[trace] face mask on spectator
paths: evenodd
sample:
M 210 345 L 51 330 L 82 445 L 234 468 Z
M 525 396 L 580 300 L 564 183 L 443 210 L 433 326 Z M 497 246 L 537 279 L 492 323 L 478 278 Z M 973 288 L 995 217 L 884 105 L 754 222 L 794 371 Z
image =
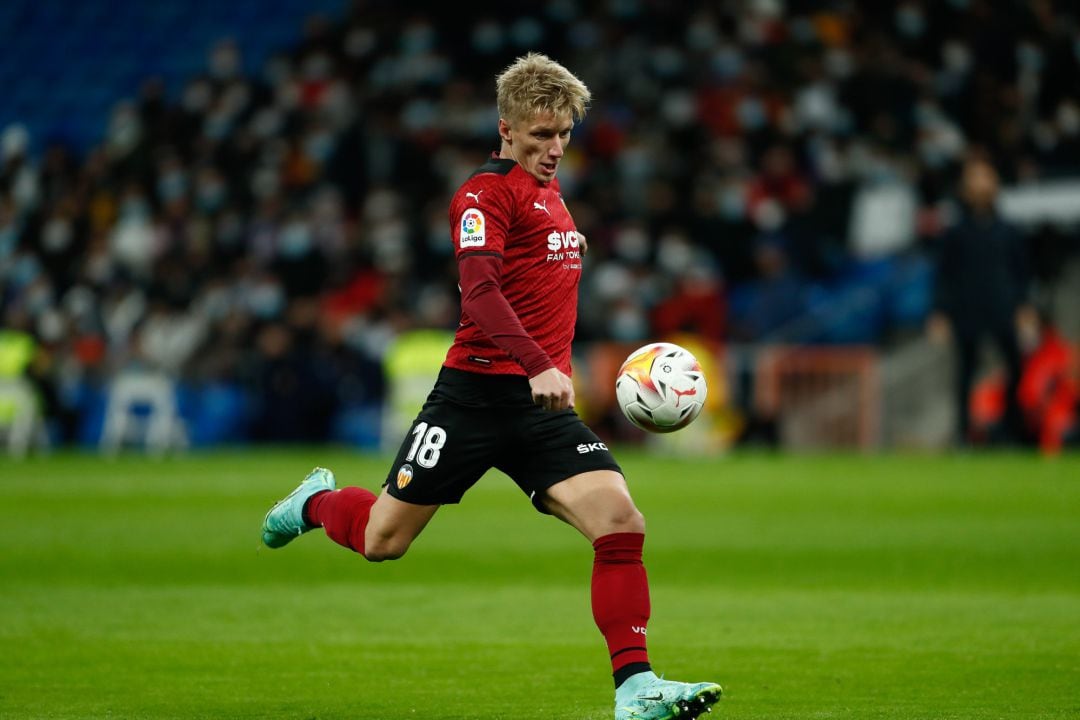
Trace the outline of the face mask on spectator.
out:
M 197 195 L 197 202 L 199 209 L 205 212 L 211 213 L 217 210 L 223 205 L 225 198 L 225 187 L 220 181 L 215 179 L 201 183 Z
M 333 137 L 331 133 L 324 131 L 320 131 L 307 136 L 305 143 L 305 153 L 315 162 L 321 164 L 325 162 L 329 157 L 333 149 Z
M 248 305 L 253 315 L 261 319 L 270 319 L 279 316 L 285 305 L 284 294 L 281 287 L 275 283 L 269 282 L 261 282 L 252 288 L 248 295 Z
M 1017 61 L 1021 68 L 1031 73 L 1039 73 L 1044 65 L 1044 59 L 1042 51 L 1036 46 L 1029 42 L 1019 44 L 1016 50 L 1016 55 Z
M 186 192 L 187 182 L 186 175 L 180 171 L 170 171 L 159 177 L 157 188 L 159 197 L 161 201 L 167 203 L 179 199 Z
M 65 218 L 53 218 L 48 221 L 43 230 L 42 237 L 42 244 L 44 249 L 51 253 L 57 253 L 62 252 L 70 246 L 72 235 L 71 223 Z
M 745 203 L 744 190 L 741 186 L 735 185 L 730 185 L 721 192 L 719 205 L 721 215 L 726 219 L 730 221 L 737 221 L 743 219 L 745 215 Z
M 148 205 L 142 197 L 132 197 L 125 200 L 121 206 L 120 211 L 121 220 L 134 221 L 146 220 L 150 214 Z
M 413 23 L 405 29 L 400 40 L 400 45 L 403 55 L 417 55 L 430 51 L 434 43 L 434 32 L 430 25 L 423 23 Z
M 718 78 L 722 80 L 734 78 L 742 72 L 743 64 L 743 58 L 739 49 L 733 46 L 726 46 L 713 53 L 711 63 L 712 69 Z
M 301 222 L 293 222 L 286 226 L 282 231 L 279 238 L 279 253 L 282 257 L 295 258 L 302 256 L 308 253 L 312 245 L 311 234 L 308 228 Z
M 34 283 L 28 290 L 25 297 L 26 308 L 30 315 L 36 317 L 53 307 L 54 303 L 53 293 L 51 284 L 46 281 Z
M 31 255 L 23 255 L 17 259 L 12 268 L 9 276 L 13 287 L 17 288 L 29 286 L 40 274 L 41 270 L 40 266 L 35 257 Z
M 223 111 L 217 110 L 208 115 L 204 121 L 203 132 L 204 136 L 213 140 L 220 140 L 226 137 L 231 130 L 232 124 L 232 117 Z
M 942 56 L 945 66 L 950 72 L 961 75 L 966 74 L 970 69 L 972 63 L 971 52 L 965 44 L 959 41 L 954 40 L 946 43 L 942 50 Z
M 744 129 L 749 131 L 761 129 L 765 124 L 767 119 L 763 105 L 757 98 L 746 98 L 739 103 L 737 110 L 740 123 Z
M 716 30 L 712 22 L 707 19 L 701 19 L 691 23 L 686 32 L 686 41 L 689 48 L 695 51 L 706 51 L 715 47 L 718 41 Z
M 898 31 L 902 34 L 910 38 L 919 38 L 925 33 L 925 19 L 920 9 L 914 6 L 905 4 L 897 9 L 895 20 Z
M 1064 136 L 1075 136 L 1080 134 L 1080 107 L 1075 103 L 1067 101 L 1058 106 L 1057 117 L 1058 126 Z
M 8 257 L 13 253 L 17 238 L 17 234 L 16 229 L 13 224 L 8 224 L 0 228 L 0 260 Z
M 244 224 L 240 217 L 234 212 L 229 212 L 222 217 L 217 226 L 217 235 L 216 233 L 217 244 L 222 247 L 232 249 L 239 248 L 243 240 Z

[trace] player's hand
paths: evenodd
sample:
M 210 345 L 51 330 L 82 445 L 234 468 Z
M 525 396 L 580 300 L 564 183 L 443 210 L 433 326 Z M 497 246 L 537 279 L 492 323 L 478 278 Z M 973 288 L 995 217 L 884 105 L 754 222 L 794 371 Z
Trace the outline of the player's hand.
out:
M 583 256 L 586 254 L 588 245 L 587 240 L 585 235 L 577 231 L 577 237 L 580 254 Z
M 575 395 L 571 378 L 556 368 L 550 368 L 529 379 L 534 403 L 547 410 L 563 410 L 574 406 Z

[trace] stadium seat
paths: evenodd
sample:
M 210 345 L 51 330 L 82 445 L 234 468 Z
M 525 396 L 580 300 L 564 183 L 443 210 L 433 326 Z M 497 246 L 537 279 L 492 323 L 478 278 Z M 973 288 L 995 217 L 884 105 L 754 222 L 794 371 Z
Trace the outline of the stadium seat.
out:
M 99 447 L 108 452 L 117 453 L 124 444 L 141 443 L 152 453 L 161 454 L 169 450 L 187 446 L 187 436 L 185 426 L 177 410 L 175 382 L 163 373 L 147 371 L 126 371 L 119 374 L 112 382 L 109 388 L 105 421 Z
M 110 108 L 121 99 L 135 95 L 144 77 L 163 76 L 171 92 L 178 92 L 183 81 L 205 70 L 208 50 L 222 37 L 236 37 L 247 71 L 257 70 L 270 54 L 298 37 L 305 17 L 312 13 L 340 14 L 347 4 L 342 0 L 276 3 L 270 12 L 265 4 L 249 0 L 236 4 L 222 4 L 208 0 L 141 2 L 114 0 L 90 3 L 37 2 L 33 0 L 8 0 L 0 3 L 0 32 L 5 38 L 4 54 L 0 54 L 0 79 L 9 95 L 0 106 L 0 129 L 13 122 L 23 122 L 31 132 L 31 152 L 40 152 L 50 138 L 61 136 L 73 142 L 77 151 L 83 152 L 100 141 Z M 67 98 L 66 102 L 52 101 L 53 97 Z

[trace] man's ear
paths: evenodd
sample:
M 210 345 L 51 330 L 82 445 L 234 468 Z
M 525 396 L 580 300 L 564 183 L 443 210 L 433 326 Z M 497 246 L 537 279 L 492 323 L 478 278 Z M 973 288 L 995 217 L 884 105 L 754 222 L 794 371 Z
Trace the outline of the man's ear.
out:
M 498 129 L 501 139 L 510 144 L 512 143 L 511 129 L 509 124 L 505 119 L 501 118 L 499 120 Z

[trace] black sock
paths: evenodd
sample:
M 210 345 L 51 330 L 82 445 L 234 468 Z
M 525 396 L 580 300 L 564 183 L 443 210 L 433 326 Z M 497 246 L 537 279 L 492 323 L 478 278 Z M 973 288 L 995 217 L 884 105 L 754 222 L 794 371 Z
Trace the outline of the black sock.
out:
M 642 672 L 651 671 L 651 665 L 646 662 L 639 662 L 625 665 L 613 674 L 616 690 L 628 679 L 632 676 Z

